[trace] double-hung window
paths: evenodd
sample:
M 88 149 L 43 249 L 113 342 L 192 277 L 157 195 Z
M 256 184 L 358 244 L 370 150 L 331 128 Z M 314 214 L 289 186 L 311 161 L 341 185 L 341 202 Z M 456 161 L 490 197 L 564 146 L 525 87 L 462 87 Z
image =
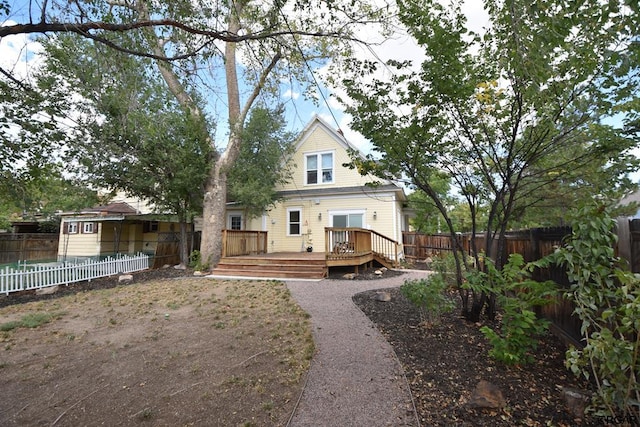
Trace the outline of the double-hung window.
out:
M 240 214 L 230 214 L 229 217 L 229 229 L 234 230 L 241 230 L 242 228 L 242 215 Z
M 333 152 L 327 152 L 323 153 L 306 154 L 305 158 L 306 182 L 309 185 L 314 184 L 326 184 L 334 182 L 334 169 Z
M 288 208 L 287 211 L 287 236 L 301 236 L 301 209 L 297 208 Z

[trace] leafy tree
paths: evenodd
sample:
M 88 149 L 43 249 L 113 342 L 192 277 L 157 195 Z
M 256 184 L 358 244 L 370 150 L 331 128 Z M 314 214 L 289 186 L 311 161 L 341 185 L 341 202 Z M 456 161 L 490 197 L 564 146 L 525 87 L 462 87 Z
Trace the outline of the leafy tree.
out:
M 415 217 L 411 223 L 416 231 L 426 233 L 440 233 L 442 229 L 441 224 L 441 218 L 440 213 L 432 200 L 422 191 L 418 189 L 408 195 L 408 203 L 411 208 L 415 210 Z M 454 199 L 448 195 L 450 189 L 449 180 L 445 177 L 434 176 L 433 180 L 435 189 L 446 204 L 451 207 L 454 203 Z
M 183 109 L 169 92 L 151 61 L 126 55 L 75 37 L 61 36 L 46 45 L 47 68 L 42 78 L 49 78 L 53 84 L 75 88 L 68 100 L 78 114 L 84 131 L 74 143 L 70 154 L 78 162 L 79 172 L 99 187 L 124 190 L 128 194 L 150 200 L 160 212 L 177 215 L 181 226 L 181 262 L 186 263 L 188 259 L 187 224 L 192 222 L 193 216 L 200 213 L 209 159 L 211 156 L 207 130 L 203 129 L 201 120 L 193 118 L 190 111 Z
M 209 2 L 185 0 L 167 2 L 133 1 L 79 1 L 70 3 L 56 0 L 37 5 L 38 17 L 28 17 L 24 23 L 0 27 L 0 36 L 23 33 L 72 32 L 128 54 L 151 58 L 174 96 L 182 108 L 189 111 L 194 122 L 201 121 L 201 129 L 213 129 L 207 123 L 205 111 L 194 94 L 201 94 L 200 99 L 210 100 L 209 94 L 224 95 L 228 129 L 226 141 L 217 141 L 212 133 L 208 134 L 212 154 L 203 200 L 203 232 L 201 250 L 204 264 L 215 265 L 221 255 L 222 244 L 221 237 L 227 193 L 227 175 L 238 158 L 243 141 L 243 130 L 248 113 L 258 99 L 276 95 L 283 81 L 303 84 L 308 81 L 315 86 L 315 80 L 308 74 L 313 61 L 321 61 L 327 58 L 348 58 L 355 38 L 353 29 L 386 20 L 389 15 L 387 5 L 377 6 L 364 1 L 356 4 L 349 0 L 257 2 L 238 0 L 213 5 Z M 10 13 L 10 7 L 5 4 L 0 13 Z
M 0 180 L 0 198 L 2 202 L 0 209 L 0 228 L 8 228 L 11 221 L 20 220 L 39 219 L 52 221 L 56 223 L 60 221 L 55 216 L 58 211 L 73 211 L 96 204 L 98 200 L 96 192 L 85 185 L 64 177 L 61 169 L 55 165 L 49 164 L 41 168 L 24 173 L 15 174 L 4 171 Z
M 484 35 L 473 34 L 468 28 L 459 4 L 446 7 L 437 1 L 399 1 L 401 19 L 424 50 L 426 58 L 417 71 L 411 69 L 408 61 L 390 61 L 387 67 L 394 72 L 389 79 L 378 79 L 371 75 L 377 68 L 375 64 L 351 61 L 352 75 L 343 81 L 349 95 L 348 110 L 354 117 L 354 128 L 370 139 L 382 158 L 377 162 L 365 162 L 365 170 L 388 176 L 405 175 L 431 198 L 442 215 L 455 242 L 455 226 L 431 178 L 434 170 L 446 174 L 469 206 L 472 233 L 485 229 L 484 253 L 495 260 L 498 271 L 504 263 L 505 233 L 519 216 L 544 200 L 544 189 L 554 185 L 565 200 L 572 200 L 577 188 L 585 194 L 616 198 L 630 186 L 624 174 L 637 167 L 637 160 L 628 154 L 638 143 L 637 138 L 604 123 L 604 119 L 622 111 L 634 113 L 637 106 L 638 45 L 637 40 L 638 14 L 629 11 L 638 6 L 615 0 L 604 5 L 597 1 L 574 2 L 484 1 L 490 22 Z M 464 309 L 469 319 L 477 320 L 487 301 L 489 317 L 494 316 L 494 298 L 483 293 L 477 297 L 461 290 Z M 462 284 L 462 262 L 458 262 L 458 281 Z M 479 213 L 485 206 L 486 215 L 481 224 Z
M 257 107 L 252 110 L 243 134 L 243 142 L 239 156 L 228 176 L 230 198 L 244 208 L 246 214 L 245 218 L 254 218 L 260 215 L 270 206 L 279 200 L 276 189 L 276 185 L 286 183 L 291 177 L 291 171 L 287 161 L 289 155 L 293 154 L 293 143 L 296 137 L 293 133 L 285 131 L 284 108 L 281 106 L 273 110 L 263 107 Z

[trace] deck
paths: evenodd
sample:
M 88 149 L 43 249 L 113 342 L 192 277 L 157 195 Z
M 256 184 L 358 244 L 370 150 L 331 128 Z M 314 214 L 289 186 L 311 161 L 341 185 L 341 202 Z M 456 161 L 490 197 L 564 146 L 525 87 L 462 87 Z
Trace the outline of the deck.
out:
M 360 267 L 370 267 L 376 262 L 389 268 L 396 267 L 398 258 L 398 243 L 374 231 L 357 228 L 326 228 L 325 232 L 326 252 L 279 252 L 267 253 L 266 246 L 267 237 L 266 232 L 236 231 L 227 230 L 224 234 L 223 247 L 223 256 L 218 265 L 213 271 L 213 275 L 225 277 L 243 277 L 311 279 L 321 279 L 328 276 L 331 267 L 353 267 L 354 273 L 358 273 Z

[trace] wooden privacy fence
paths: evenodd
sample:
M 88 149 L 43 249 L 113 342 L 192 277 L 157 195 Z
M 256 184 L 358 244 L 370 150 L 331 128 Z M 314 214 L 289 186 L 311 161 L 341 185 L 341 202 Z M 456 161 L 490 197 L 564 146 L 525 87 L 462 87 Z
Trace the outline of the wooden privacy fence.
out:
M 67 285 L 71 283 L 90 280 L 122 273 L 127 273 L 149 269 L 149 256 L 144 253 L 133 256 L 122 255 L 115 258 L 110 257 L 100 261 L 88 260 L 84 262 L 75 264 L 68 263 L 58 264 L 25 264 L 17 268 L 6 267 L 0 270 L 0 293 L 8 294 L 14 292 L 39 289 L 59 285 Z
M 176 232 L 160 232 L 158 235 L 158 240 L 154 255 L 153 256 L 153 264 L 151 268 L 160 268 L 166 265 L 175 265 L 181 263 L 180 254 L 180 233 Z M 187 237 L 188 252 L 191 252 L 191 248 L 198 251 L 200 247 L 201 233 L 199 232 L 194 233 L 188 232 Z
M 267 231 L 235 230 L 223 230 L 222 243 L 223 241 L 222 256 L 226 257 L 246 255 L 263 254 L 267 252 Z
M 0 234 L 0 264 L 14 263 L 18 261 L 31 260 L 54 260 L 57 258 L 58 244 L 58 233 L 21 233 L 19 234 Z
M 573 314 L 574 308 L 573 304 L 563 296 L 564 291 L 568 290 L 570 285 L 564 267 L 551 267 L 543 269 L 537 269 L 532 273 L 532 278 L 538 281 L 552 280 L 558 284 L 561 290 L 559 296 L 551 303 L 537 310 L 539 315 L 551 320 L 553 332 L 568 342 L 578 345 L 582 338 L 580 330 L 581 323 Z M 505 254 L 517 253 L 521 254 L 526 262 L 535 261 L 551 253 L 558 247 L 562 245 L 564 237 L 571 234 L 571 227 L 550 227 L 508 232 L 506 237 Z M 424 259 L 428 256 L 446 253 L 453 250 L 450 235 L 422 235 L 415 233 L 405 233 L 402 238 L 405 243 L 405 253 L 407 253 L 407 241 L 409 245 L 409 252 L 413 255 L 413 259 Z M 471 234 L 459 234 L 465 254 L 472 255 Z M 485 248 L 485 236 L 476 236 L 475 241 L 476 248 L 479 252 Z

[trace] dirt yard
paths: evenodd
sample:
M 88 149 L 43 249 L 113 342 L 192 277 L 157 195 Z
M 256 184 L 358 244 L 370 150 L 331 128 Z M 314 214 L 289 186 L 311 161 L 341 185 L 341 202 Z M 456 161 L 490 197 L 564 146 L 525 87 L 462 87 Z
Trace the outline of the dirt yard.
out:
M 286 425 L 301 392 L 303 379 L 314 350 L 308 317 L 291 299 L 285 285 L 274 282 L 225 282 L 188 277 L 153 279 L 153 273 L 134 275 L 134 285 L 117 286 L 113 279 L 62 288 L 61 294 L 34 299 L 32 295 L 0 298 L 0 390 L 0 426 L 78 426 L 99 425 L 118 426 L 141 425 L 166 426 L 247 426 Z M 183 275 L 165 270 L 158 275 Z

